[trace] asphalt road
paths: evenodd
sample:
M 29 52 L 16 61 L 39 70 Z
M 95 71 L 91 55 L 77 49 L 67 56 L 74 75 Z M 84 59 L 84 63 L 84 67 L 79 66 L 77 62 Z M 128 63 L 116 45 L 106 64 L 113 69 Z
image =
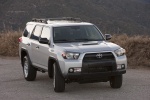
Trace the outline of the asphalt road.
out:
M 120 89 L 114 89 L 110 88 L 109 83 L 110 82 L 104 83 L 96 83 L 82 84 L 74 83 L 66 84 L 66 91 L 62 93 L 55 93 L 53 90 L 53 85 L 52 80 L 48 77 L 47 73 L 44 73 L 38 72 L 37 76 L 36 81 L 32 82 L 28 82 L 24 79 L 20 62 L 19 58 L 8 58 L 0 57 L 0 100 L 150 100 L 150 69 L 128 69 L 126 74 L 124 75 L 124 79 L 122 88 Z

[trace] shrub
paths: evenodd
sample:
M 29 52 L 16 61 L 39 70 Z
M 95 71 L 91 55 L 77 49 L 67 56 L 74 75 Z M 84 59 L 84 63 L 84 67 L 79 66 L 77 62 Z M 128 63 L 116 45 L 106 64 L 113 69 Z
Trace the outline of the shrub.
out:
M 9 32 L 4 32 L 0 34 L 0 55 L 5 56 L 18 56 L 18 39 L 21 35 L 21 31 L 7 31 Z
M 141 35 L 135 36 L 129 36 L 125 34 L 121 34 L 123 35 L 113 35 L 113 39 L 112 37 L 111 42 L 115 43 L 119 45 L 125 49 L 126 49 L 126 52 L 128 60 L 128 64 L 130 68 L 137 68 L 137 66 L 144 66 L 149 67 L 150 65 L 150 37 L 148 36 L 139 36 Z M 0 55 L 5 56 L 18 56 L 18 48 L 19 42 L 18 44 L 18 39 L 21 35 L 22 32 L 20 31 L 7 31 L 9 32 L 4 32 L 0 34 Z
M 141 35 L 133 36 L 129 36 L 125 34 L 121 35 L 113 35 L 113 37 L 111 41 L 119 45 L 125 49 L 126 49 L 127 59 L 128 57 L 128 63 L 130 67 L 132 66 L 133 68 L 139 66 L 148 66 L 149 68 L 150 64 L 150 37 L 148 36 L 139 36 Z

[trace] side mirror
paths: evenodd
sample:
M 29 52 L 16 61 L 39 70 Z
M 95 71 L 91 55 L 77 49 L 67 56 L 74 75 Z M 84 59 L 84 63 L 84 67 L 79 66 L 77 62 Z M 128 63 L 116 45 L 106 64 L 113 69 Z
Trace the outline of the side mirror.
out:
M 39 41 L 39 43 L 45 44 L 49 44 L 49 40 L 46 38 L 40 38 Z
M 107 40 L 109 40 L 113 37 L 109 34 L 105 34 L 105 39 Z

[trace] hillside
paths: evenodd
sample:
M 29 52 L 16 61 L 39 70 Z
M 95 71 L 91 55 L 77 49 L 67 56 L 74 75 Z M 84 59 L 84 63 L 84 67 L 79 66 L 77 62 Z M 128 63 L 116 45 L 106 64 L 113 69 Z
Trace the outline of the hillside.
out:
M 7 29 L 11 29 L 15 30 L 22 29 L 25 25 L 26 22 L 31 20 L 34 17 L 43 17 L 41 18 L 50 17 L 61 17 L 66 16 L 79 17 L 83 20 L 85 21 L 89 21 L 95 24 L 101 29 L 103 33 L 117 33 L 138 34 L 149 34 L 150 32 L 150 4 L 150 0 L 0 0 L 0 30 Z

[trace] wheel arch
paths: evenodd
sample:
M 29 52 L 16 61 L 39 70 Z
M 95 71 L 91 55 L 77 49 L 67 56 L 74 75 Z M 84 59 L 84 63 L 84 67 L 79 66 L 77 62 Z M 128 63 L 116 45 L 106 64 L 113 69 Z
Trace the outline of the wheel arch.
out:
M 56 63 L 58 71 L 60 72 L 61 76 L 63 76 L 62 71 L 61 71 L 59 63 L 57 59 L 53 57 L 49 57 L 48 62 L 48 73 L 53 74 L 53 64 Z
M 26 55 L 27 57 L 28 55 L 30 63 L 31 61 L 29 55 L 27 50 L 22 48 L 21 51 L 21 64 L 23 67 L 23 59 Z

